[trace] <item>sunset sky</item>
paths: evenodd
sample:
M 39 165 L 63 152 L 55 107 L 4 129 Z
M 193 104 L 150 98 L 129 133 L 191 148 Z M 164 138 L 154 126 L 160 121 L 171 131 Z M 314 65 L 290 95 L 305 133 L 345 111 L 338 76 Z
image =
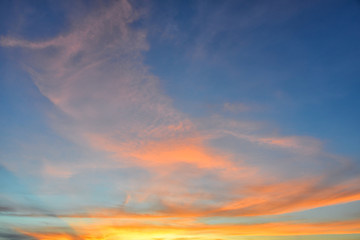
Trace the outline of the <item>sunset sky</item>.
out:
M 359 240 L 360 234 L 360 2 L 355 0 L 208 0 L 98 1 L 64 0 L 0 0 L 0 240 Z

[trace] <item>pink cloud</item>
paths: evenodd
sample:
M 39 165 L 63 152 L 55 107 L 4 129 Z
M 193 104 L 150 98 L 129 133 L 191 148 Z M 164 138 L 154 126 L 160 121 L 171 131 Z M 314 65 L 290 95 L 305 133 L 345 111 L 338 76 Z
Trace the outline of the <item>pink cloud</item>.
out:
M 303 179 L 259 187 L 255 184 L 274 180 L 273 173 L 269 172 L 265 175 L 260 175 L 258 169 L 268 172 L 265 168 L 259 165 L 255 167 L 250 158 L 244 158 L 242 154 L 237 152 L 236 146 L 242 147 L 241 140 L 266 150 L 274 148 L 280 151 L 291 152 L 294 156 L 309 157 L 309 169 L 323 152 L 321 141 L 311 137 L 261 134 L 261 130 L 268 127 L 261 123 L 232 120 L 219 116 L 213 116 L 208 119 L 193 119 L 175 108 L 172 104 L 172 100 L 164 93 L 159 79 L 148 71 L 148 67 L 144 65 L 142 53 L 149 48 L 146 38 L 146 30 L 131 28 L 131 24 L 140 18 L 141 14 L 126 1 L 117 1 L 109 8 L 90 13 L 84 20 L 74 22 L 72 31 L 51 40 L 34 42 L 6 37 L 0 38 L 0 45 L 7 47 L 19 47 L 32 49 L 24 63 L 40 92 L 52 102 L 56 110 L 51 113 L 52 126 L 62 135 L 76 143 L 105 153 L 103 161 L 93 168 L 99 168 L 107 163 L 108 168 L 122 166 L 137 166 L 148 170 L 152 177 L 146 187 L 128 193 L 127 202 L 140 203 L 149 199 L 152 194 L 164 199 L 158 205 L 178 214 L 185 209 L 178 207 L 183 204 L 190 209 L 188 214 L 248 215 L 277 214 L 358 200 L 359 189 L 349 183 L 331 186 L 327 189 L 321 188 L 322 198 L 316 191 L 317 179 Z M 192 181 L 201 179 L 206 173 L 226 186 L 223 195 L 218 194 L 218 189 L 199 190 L 190 185 Z M 44 173 L 52 177 L 69 178 L 74 172 L 50 163 L 44 167 Z M 225 152 L 208 143 L 227 136 L 234 136 L 235 147 Z M 230 111 L 244 111 L 250 108 L 246 105 L 225 103 L 224 108 Z M 198 210 L 200 200 L 207 201 L 206 211 Z M 282 204 L 280 196 L 294 202 Z M 46 51 L 51 47 L 57 50 L 50 54 Z M 300 198 L 301 194 L 308 196 L 305 200 Z M 243 194 L 242 200 L 234 193 Z M 291 172 L 297 169 L 293 166 Z M 86 166 L 81 170 L 86 171 Z

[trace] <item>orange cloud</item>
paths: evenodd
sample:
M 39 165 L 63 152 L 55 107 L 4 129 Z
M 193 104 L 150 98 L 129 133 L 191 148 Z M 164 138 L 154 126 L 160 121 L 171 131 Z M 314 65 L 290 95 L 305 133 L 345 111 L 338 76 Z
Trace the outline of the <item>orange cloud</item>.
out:
M 136 140 L 130 139 L 126 142 L 118 141 L 108 136 L 97 134 L 87 134 L 87 139 L 93 147 L 111 153 L 115 160 L 122 161 L 128 164 L 138 165 L 157 172 L 165 170 L 169 173 L 183 164 L 189 164 L 199 169 L 199 173 L 203 170 L 216 170 L 219 175 L 228 178 L 239 179 L 253 175 L 257 170 L 248 166 L 238 166 L 240 161 L 237 158 L 237 165 L 231 160 L 232 156 L 224 154 L 212 148 L 205 146 L 204 141 L 204 137 L 198 135 L 194 130 L 191 132 L 181 124 L 175 127 L 169 126 L 166 134 L 156 133 L 160 140 L 152 140 L 150 136 Z M 182 136 L 183 132 L 186 135 L 193 135 L 188 137 Z
M 279 183 L 258 185 L 252 186 L 245 190 L 245 196 L 243 199 L 234 201 L 221 207 L 215 214 L 216 215 L 246 216 L 255 215 L 265 215 L 280 214 L 308 209 L 356 201 L 360 200 L 360 179 L 354 179 L 339 183 L 335 185 L 327 185 L 325 180 L 319 177 L 318 178 L 300 179 Z
M 144 162 L 144 164 L 155 165 L 170 165 L 176 163 L 186 163 L 195 165 L 200 168 L 207 168 L 230 169 L 235 167 L 230 161 L 226 160 L 226 157 L 216 153 L 210 149 L 207 149 L 199 143 L 194 141 L 190 139 L 186 139 L 179 141 L 151 142 L 142 148 L 130 154 L 134 157 Z

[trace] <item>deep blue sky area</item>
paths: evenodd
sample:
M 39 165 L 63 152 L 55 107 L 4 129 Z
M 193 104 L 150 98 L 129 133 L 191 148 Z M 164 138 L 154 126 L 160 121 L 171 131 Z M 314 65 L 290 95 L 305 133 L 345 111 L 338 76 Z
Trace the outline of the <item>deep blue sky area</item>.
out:
M 149 40 L 152 44 L 145 60 L 151 67 L 151 71 L 165 79 L 165 90 L 174 97 L 174 104 L 193 114 L 208 115 L 208 106 L 235 100 L 265 105 L 269 109 L 263 113 L 254 113 L 262 118 L 270 119 L 281 126 L 285 134 L 312 134 L 320 138 L 339 139 L 338 143 L 328 142 L 333 150 L 355 156 L 359 154 L 360 138 L 355 129 L 360 121 L 359 98 L 357 93 L 360 88 L 360 64 L 357 60 L 360 55 L 360 33 L 359 29 L 360 17 L 360 5 L 355 1 L 296 1 L 292 3 L 301 9 L 293 9 L 292 4 L 281 1 L 273 2 L 256 1 L 251 4 L 238 1 L 233 5 L 219 8 L 219 1 L 212 4 L 205 4 L 195 1 L 185 2 L 177 1 L 158 6 L 153 3 L 151 21 L 162 26 L 154 29 L 149 36 Z M 198 19 L 209 19 L 220 12 L 234 21 L 228 25 L 214 25 L 203 47 L 210 49 L 205 56 L 195 56 L 194 43 L 202 38 Z M 257 7 L 263 8 L 261 14 L 255 11 L 257 24 L 246 26 L 235 24 L 246 19 L 256 18 L 248 13 L 245 18 L 242 14 Z M 159 34 L 160 29 L 168 29 L 170 37 Z M 267 21 L 271 17 L 275 17 L 277 21 Z M 204 21 L 201 26 L 207 26 Z

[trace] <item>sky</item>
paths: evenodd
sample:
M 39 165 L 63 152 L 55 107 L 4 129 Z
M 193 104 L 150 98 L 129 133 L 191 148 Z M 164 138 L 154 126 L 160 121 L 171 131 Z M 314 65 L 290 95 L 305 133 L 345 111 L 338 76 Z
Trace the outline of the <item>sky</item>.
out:
M 1 0 L 0 5 L 0 240 L 275 240 L 360 240 L 360 2 L 355 0 L 234 0 L 214 1 L 163 0 L 141 1 L 133 0 L 103 1 Z

